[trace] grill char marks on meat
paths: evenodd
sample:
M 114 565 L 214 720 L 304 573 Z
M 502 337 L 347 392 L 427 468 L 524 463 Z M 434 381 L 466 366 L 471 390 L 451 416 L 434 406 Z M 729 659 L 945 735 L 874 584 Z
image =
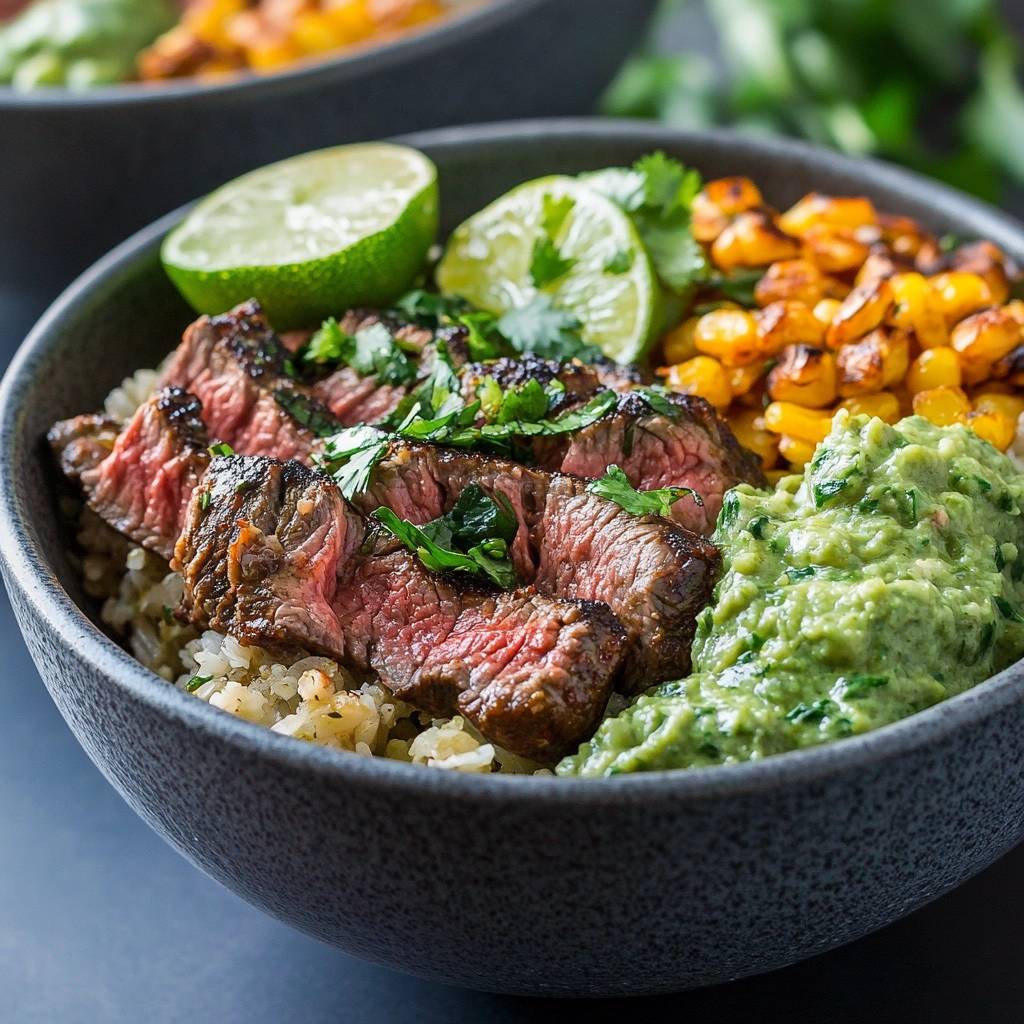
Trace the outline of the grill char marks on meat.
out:
M 184 613 L 197 624 L 214 626 L 261 646 L 320 651 L 355 669 L 376 671 L 393 693 L 435 715 L 462 713 L 489 739 L 521 755 L 550 763 L 592 733 L 607 701 L 626 646 L 622 627 L 606 607 L 589 603 L 551 600 L 531 591 L 498 595 L 425 570 L 417 558 L 395 543 L 367 538 L 363 522 L 328 479 L 295 463 L 238 457 L 215 460 L 191 503 L 173 565 L 185 578 Z
M 532 449 L 538 465 L 550 471 L 558 471 L 589 479 L 602 477 L 610 465 L 620 466 L 635 489 L 649 490 L 672 486 L 689 487 L 703 499 L 702 507 L 687 496 L 674 503 L 673 515 L 677 522 L 695 533 L 708 536 L 714 530 L 725 492 L 741 482 L 763 487 L 766 482 L 756 457 L 740 445 L 727 425 L 717 417 L 712 407 L 700 397 L 681 395 L 666 396 L 678 413 L 674 417 L 653 410 L 639 393 L 624 393 L 612 413 L 568 436 L 534 439 Z
M 208 464 L 207 440 L 198 400 L 177 388 L 163 388 L 141 407 L 123 431 L 114 438 L 113 425 L 103 417 L 80 417 L 54 426 L 48 437 L 59 457 L 65 473 L 82 484 L 89 506 L 113 527 L 143 546 L 170 560 L 188 500 Z
M 339 427 L 335 418 L 306 388 L 289 378 L 284 365 L 288 353 L 270 327 L 258 303 L 249 301 L 222 315 L 197 319 L 186 331 L 183 340 L 161 377 L 160 386 L 175 386 L 193 393 L 202 403 L 204 420 L 211 437 L 247 454 L 306 461 L 318 435 Z
M 499 492 L 509 500 L 520 525 L 511 547 L 513 561 L 520 576 L 546 595 L 604 602 L 625 626 L 631 649 L 619 684 L 623 693 L 635 694 L 658 682 L 688 674 L 696 614 L 709 602 L 718 561 L 718 551 L 708 542 L 659 516 L 635 517 L 611 502 L 588 493 L 583 480 L 560 474 L 549 474 L 506 461 L 423 446 L 397 445 L 375 469 L 368 492 L 354 499 L 364 513 L 383 505 L 408 520 L 421 525 L 449 512 L 466 486 L 475 482 L 491 497 Z

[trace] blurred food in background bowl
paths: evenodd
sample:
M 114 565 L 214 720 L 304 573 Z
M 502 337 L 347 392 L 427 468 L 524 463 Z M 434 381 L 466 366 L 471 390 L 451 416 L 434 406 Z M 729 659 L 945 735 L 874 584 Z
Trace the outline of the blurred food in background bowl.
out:
M 0 162 L 0 288 L 33 291 L 42 303 L 106 249 L 156 216 L 252 168 L 311 149 L 411 130 L 487 119 L 587 113 L 643 31 L 656 0 L 497 0 L 382 45 L 289 67 L 272 76 L 233 74 L 217 80 L 178 79 L 159 83 L 125 83 L 86 90 L 40 89 L 24 92 L 0 85 L 0 133 L 5 153 L 16 155 Z

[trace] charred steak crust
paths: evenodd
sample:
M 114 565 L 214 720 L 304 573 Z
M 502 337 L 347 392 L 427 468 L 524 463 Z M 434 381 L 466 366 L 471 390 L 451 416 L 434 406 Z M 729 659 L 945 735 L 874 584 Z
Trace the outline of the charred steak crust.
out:
M 704 399 L 695 396 L 673 395 L 665 396 L 678 411 L 676 417 L 654 411 L 639 392 L 623 392 L 613 412 L 567 437 L 535 438 L 532 448 L 537 465 L 549 471 L 559 471 L 587 479 L 601 477 L 610 465 L 620 465 L 633 486 L 644 491 L 669 486 L 689 487 L 702 497 L 702 506 L 686 496 L 673 506 L 673 517 L 684 527 L 704 536 L 713 532 L 726 491 L 742 482 L 764 487 L 766 482 L 757 458 L 739 444 L 731 430 Z
M 251 300 L 218 317 L 201 317 L 186 330 L 182 343 L 161 375 L 160 386 L 176 386 L 194 393 L 203 405 L 205 422 L 210 435 L 243 453 L 307 461 L 318 437 L 340 428 L 340 423 L 307 387 L 292 379 L 286 371 L 287 350 L 272 330 L 259 304 Z
M 718 551 L 709 542 L 658 516 L 634 517 L 614 503 L 588 493 L 584 480 L 561 474 L 551 474 L 499 459 L 425 446 L 396 444 L 374 471 L 368 491 L 353 500 L 366 514 L 382 505 L 420 525 L 449 512 L 465 487 L 474 482 L 492 497 L 499 492 L 510 502 L 520 526 L 510 548 L 519 575 L 544 594 L 607 604 L 626 629 L 631 649 L 618 684 L 623 693 L 634 694 L 660 681 L 678 678 L 688 673 L 696 613 L 709 602 L 718 566 Z
M 362 522 L 330 480 L 293 462 L 237 457 L 213 460 L 206 478 L 193 496 L 173 564 L 186 581 L 182 613 L 192 622 L 228 631 L 248 642 L 275 649 L 319 651 L 355 669 L 374 670 L 396 695 L 436 714 L 463 713 L 486 737 L 524 756 L 551 762 L 590 735 L 598 723 L 625 653 L 625 633 L 608 608 L 586 602 L 552 600 L 532 590 L 501 595 L 425 570 L 417 558 L 394 542 L 367 538 Z
M 145 547 L 170 559 L 188 500 L 208 464 L 207 440 L 199 400 L 178 388 L 164 388 L 143 404 L 123 431 L 111 441 L 112 426 L 102 418 L 82 417 L 56 425 L 49 436 L 66 474 L 82 484 L 89 506 L 114 528 Z M 92 419 L 96 430 L 91 434 L 84 432 Z

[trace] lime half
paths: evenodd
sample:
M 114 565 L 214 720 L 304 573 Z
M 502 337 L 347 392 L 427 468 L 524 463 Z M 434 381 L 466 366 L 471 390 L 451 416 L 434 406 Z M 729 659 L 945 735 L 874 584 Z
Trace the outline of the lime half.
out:
M 624 364 L 640 359 L 653 339 L 659 321 L 660 293 L 648 256 L 628 215 L 618 206 L 573 177 L 553 176 L 521 185 L 463 223 L 452 235 L 435 275 L 444 294 L 458 295 L 497 315 L 528 304 L 541 292 L 550 296 L 553 304 L 574 314 L 582 324 L 584 340 L 599 347 L 606 356 Z
M 436 166 L 421 153 L 405 147 L 378 143 L 336 147 L 285 160 L 236 179 L 205 198 L 165 240 L 161 255 L 167 273 L 189 303 L 199 312 L 215 314 L 253 297 L 260 301 L 278 330 L 312 326 L 353 306 L 386 306 L 408 289 L 422 269 L 438 228 L 438 190 Z

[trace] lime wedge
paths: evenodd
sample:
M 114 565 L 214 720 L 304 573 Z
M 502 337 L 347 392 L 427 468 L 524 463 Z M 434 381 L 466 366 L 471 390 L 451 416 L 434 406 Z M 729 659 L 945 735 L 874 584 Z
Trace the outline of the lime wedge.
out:
M 553 304 L 574 314 L 583 326 L 582 337 L 616 362 L 627 363 L 641 359 L 654 337 L 659 321 L 660 291 L 648 257 L 629 216 L 611 201 L 572 177 L 552 176 L 521 185 L 463 223 L 452 236 L 436 272 L 436 281 L 444 294 L 458 295 L 497 315 L 528 304 L 541 292 L 550 296 Z
M 205 198 L 165 240 L 161 255 L 166 271 L 188 302 L 200 313 L 220 313 L 247 299 L 258 298 L 278 331 L 310 326 L 355 306 L 384 306 L 401 296 L 421 272 L 438 227 L 438 191 L 436 167 L 422 154 L 406 147 L 376 143 L 331 148 L 276 163 L 236 179 Z

